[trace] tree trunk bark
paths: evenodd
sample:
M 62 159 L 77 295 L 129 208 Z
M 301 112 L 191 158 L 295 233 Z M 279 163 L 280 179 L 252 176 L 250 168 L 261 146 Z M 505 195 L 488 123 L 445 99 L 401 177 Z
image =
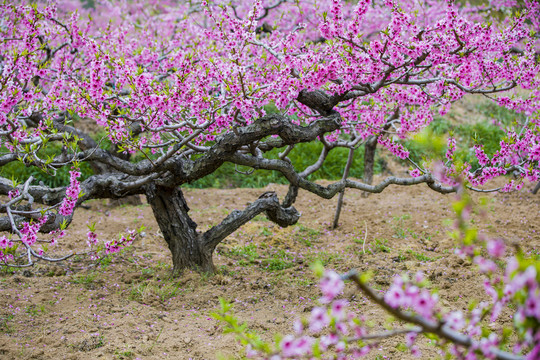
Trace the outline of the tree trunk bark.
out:
M 172 254 L 173 264 L 173 274 L 178 274 L 186 268 L 192 269 L 201 272 L 208 272 L 212 273 L 216 270 L 212 260 L 212 254 L 215 247 L 205 247 L 202 236 L 196 230 L 197 225 L 188 215 L 189 208 L 186 203 L 180 188 L 168 188 L 153 184 L 147 187 L 146 195 L 148 202 L 151 206 L 156 219 L 159 226 Z
M 343 201 L 345 189 L 343 189 L 339 194 L 338 199 L 333 225 L 333 229 L 337 228 L 339 223 L 339 219 L 343 203 Z M 342 179 L 345 180 L 347 179 L 349 174 L 350 168 L 352 165 L 354 153 L 354 148 L 350 148 L 347 161 L 344 171 Z
M 377 144 L 377 137 L 373 137 L 367 141 L 365 145 L 364 160 L 364 171 L 363 182 L 366 184 L 371 185 L 373 181 L 374 170 L 375 156 Z M 362 192 L 362 197 L 368 197 L 370 193 L 366 192 Z

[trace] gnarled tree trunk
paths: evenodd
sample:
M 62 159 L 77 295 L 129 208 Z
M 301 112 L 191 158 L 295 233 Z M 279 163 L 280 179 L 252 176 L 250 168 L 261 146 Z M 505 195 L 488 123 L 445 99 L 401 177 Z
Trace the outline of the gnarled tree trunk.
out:
M 172 254 L 173 266 L 173 273 L 177 274 L 186 268 L 192 269 L 203 272 L 214 272 L 215 268 L 212 259 L 212 253 L 215 247 L 205 246 L 202 235 L 196 231 L 197 224 L 192 220 L 188 214 L 189 208 L 186 203 L 182 192 L 179 187 L 171 188 L 163 187 L 152 183 L 147 189 L 146 194 L 148 202 L 151 206 L 156 219 L 159 226 Z
M 212 273 L 216 270 L 211 257 L 217 245 L 233 232 L 259 214 L 264 213 L 269 220 L 280 226 L 285 227 L 296 224 L 301 215 L 291 204 L 281 205 L 276 194 L 271 191 L 263 194 L 243 210 L 234 210 L 218 224 L 203 233 L 196 231 L 197 225 L 188 215 L 189 209 L 182 192 L 179 187 L 166 187 L 152 183 L 146 186 L 146 194 L 148 202 L 151 206 L 156 219 L 159 226 L 172 254 L 173 264 L 173 274 L 179 274 L 184 269 L 188 268 L 201 272 Z

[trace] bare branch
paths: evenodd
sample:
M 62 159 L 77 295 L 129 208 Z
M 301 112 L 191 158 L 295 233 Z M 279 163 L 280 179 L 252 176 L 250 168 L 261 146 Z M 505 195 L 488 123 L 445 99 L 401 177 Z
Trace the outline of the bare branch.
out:
M 404 178 L 388 177 L 376 185 L 369 185 L 355 180 L 347 179 L 338 181 L 327 186 L 323 186 L 307 180 L 299 175 L 291 164 L 282 160 L 257 158 L 240 154 L 231 154 L 226 160 L 241 165 L 249 166 L 262 169 L 280 171 L 292 185 L 297 186 L 324 198 L 329 199 L 339 192 L 348 187 L 372 193 L 380 193 L 390 185 L 400 185 L 407 186 L 425 183 L 432 189 L 443 194 L 455 192 L 458 188 L 445 186 L 435 181 L 431 174 L 427 174 L 414 178 Z

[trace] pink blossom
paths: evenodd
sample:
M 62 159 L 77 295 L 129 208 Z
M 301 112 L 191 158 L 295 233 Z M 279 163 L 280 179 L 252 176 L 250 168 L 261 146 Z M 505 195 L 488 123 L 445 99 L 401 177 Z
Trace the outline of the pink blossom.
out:
M 426 290 L 422 290 L 419 295 L 414 298 L 412 308 L 421 315 L 427 318 L 431 318 L 433 314 L 433 309 L 436 301 L 433 295 Z
M 465 325 L 465 321 L 463 317 L 463 314 L 459 311 L 455 311 L 450 313 L 445 316 L 445 321 L 448 326 L 452 329 L 457 331 L 462 329 Z
M 295 340 L 294 336 L 290 335 L 288 335 L 283 338 L 280 344 L 281 350 L 282 355 L 285 357 L 293 357 L 297 355 L 297 351 L 295 345 Z
M 422 353 L 419 349 L 418 346 L 412 346 L 410 349 L 412 355 L 419 358 L 422 357 Z
M 74 210 L 80 191 L 81 191 L 80 184 L 77 179 L 82 174 L 75 170 L 70 170 L 70 186 L 66 190 L 66 196 L 63 201 L 59 209 L 59 213 L 64 216 L 70 216 Z
M 248 344 L 246 347 L 246 357 L 249 358 L 255 358 L 260 354 L 255 350 L 253 349 L 251 344 Z
M 13 246 L 13 244 L 9 239 L 4 236 L 1 236 L 0 239 L 0 249 L 5 249 Z
M 454 153 L 456 149 L 456 141 L 453 137 L 449 137 L 447 143 L 447 150 L 446 155 L 445 155 L 448 161 L 453 161 Z
M 327 313 L 327 310 L 323 307 L 316 307 L 312 309 L 309 325 L 310 331 L 316 333 L 320 331 L 327 326 L 330 322 L 330 318 Z
M 410 171 L 410 175 L 413 177 L 418 177 L 422 175 L 422 172 L 418 169 L 412 169 L 414 170 Z
M 487 241 L 487 250 L 489 255 L 494 257 L 496 258 L 500 258 L 504 256 L 506 248 L 504 241 L 500 239 L 491 239 Z
M 394 308 L 401 306 L 405 298 L 405 294 L 402 288 L 398 286 L 394 285 L 392 285 L 386 293 L 384 297 L 385 302 L 390 306 Z
M 344 299 L 333 301 L 331 311 L 331 315 L 338 320 L 343 320 L 345 317 L 346 313 L 346 309 L 348 305 L 348 301 Z
M 322 292 L 323 296 L 320 302 L 326 303 L 332 301 L 335 297 L 341 293 L 344 287 L 343 281 L 337 273 L 333 271 L 326 271 L 320 282 L 320 288 Z
M 92 231 L 88 231 L 87 234 L 87 240 L 88 246 L 98 245 L 97 244 L 98 242 L 97 235 L 96 233 Z
M 411 348 L 416 340 L 418 334 L 415 332 L 410 332 L 405 335 L 406 345 L 407 347 Z
M 339 337 L 338 335 L 334 333 L 330 333 L 329 335 L 325 335 L 320 338 L 320 343 L 321 349 L 325 350 L 329 347 L 338 343 L 339 341 Z
M 527 316 L 534 317 L 540 320 L 540 296 L 537 290 L 533 292 L 530 292 L 528 297 L 525 301 L 524 307 L 525 315 Z

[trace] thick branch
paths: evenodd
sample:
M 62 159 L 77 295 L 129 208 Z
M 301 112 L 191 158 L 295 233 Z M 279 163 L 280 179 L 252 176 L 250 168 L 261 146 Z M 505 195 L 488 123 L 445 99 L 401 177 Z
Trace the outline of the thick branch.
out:
M 322 135 L 340 128 L 339 115 L 336 113 L 305 126 L 296 125 L 286 117 L 276 114 L 264 116 L 248 126 L 238 128 L 217 138 L 216 143 L 210 150 L 194 161 L 179 156 L 167 162 L 164 166 L 170 172 L 170 176 L 164 180 L 172 184 L 180 184 L 197 180 L 213 172 L 218 168 L 242 147 L 253 144 L 270 135 L 278 135 L 287 144 L 295 144 L 303 142 L 310 142 Z
M 94 175 L 80 183 L 82 195 L 78 200 L 78 205 L 84 201 L 92 199 L 103 198 L 121 198 L 130 195 L 140 194 L 144 193 L 144 186 L 160 175 L 154 174 L 147 176 L 129 176 L 124 174 L 114 173 L 108 173 L 110 174 Z M 36 203 L 48 205 L 54 205 L 58 204 L 64 199 L 65 195 L 66 187 L 51 188 L 43 185 L 28 186 L 28 192 Z M 7 195 L 10 191 L 15 190 L 11 181 L 0 177 L 0 194 Z
M 276 159 L 267 159 L 239 154 L 231 154 L 227 160 L 233 163 L 241 165 L 248 166 L 258 169 L 275 170 L 283 174 L 292 185 L 302 188 L 324 198 L 329 199 L 339 192 L 346 188 L 352 188 L 372 193 L 380 193 L 390 185 L 413 185 L 425 183 L 432 189 L 441 193 L 449 193 L 457 191 L 455 187 L 448 187 L 436 182 L 430 174 L 426 174 L 415 178 L 403 178 L 389 177 L 385 179 L 377 185 L 370 185 L 357 181 L 349 179 L 343 179 L 327 186 L 323 186 L 310 181 L 300 176 L 289 162 Z
M 66 188 L 64 187 L 51 188 L 46 186 L 39 185 L 35 186 L 28 186 L 28 192 L 33 198 L 35 202 L 47 205 L 53 205 L 57 204 L 61 202 L 65 196 L 65 192 Z M 12 181 L 2 177 L 0 177 L 0 194 L 4 195 L 8 195 L 8 193 L 14 189 Z
M 38 230 L 42 233 L 49 233 L 52 231 L 60 228 L 61 224 L 69 225 L 72 220 L 72 216 L 65 217 L 54 212 L 50 211 L 45 213 L 48 219 L 46 223 Z M 0 231 L 12 232 L 13 228 L 11 220 L 8 216 L 0 218 Z M 28 222 L 30 218 L 37 218 L 37 216 L 31 216 L 27 217 L 19 215 L 13 215 L 13 222 L 18 226 L 23 222 Z
M 262 194 L 259 199 L 252 203 L 243 211 L 235 210 L 229 215 L 219 224 L 213 227 L 203 234 L 203 240 L 206 246 L 213 248 L 219 244 L 222 240 L 259 214 L 265 212 L 268 218 L 280 226 L 285 227 L 293 225 L 297 222 L 300 217 L 300 213 L 293 207 L 289 207 L 285 208 L 280 205 L 276 194 L 272 192 Z
M 330 115 L 333 111 L 334 106 L 344 99 L 340 96 L 335 96 L 331 97 L 321 90 L 311 91 L 301 90 L 298 96 L 297 100 L 304 105 L 316 111 L 322 115 L 326 116 Z

